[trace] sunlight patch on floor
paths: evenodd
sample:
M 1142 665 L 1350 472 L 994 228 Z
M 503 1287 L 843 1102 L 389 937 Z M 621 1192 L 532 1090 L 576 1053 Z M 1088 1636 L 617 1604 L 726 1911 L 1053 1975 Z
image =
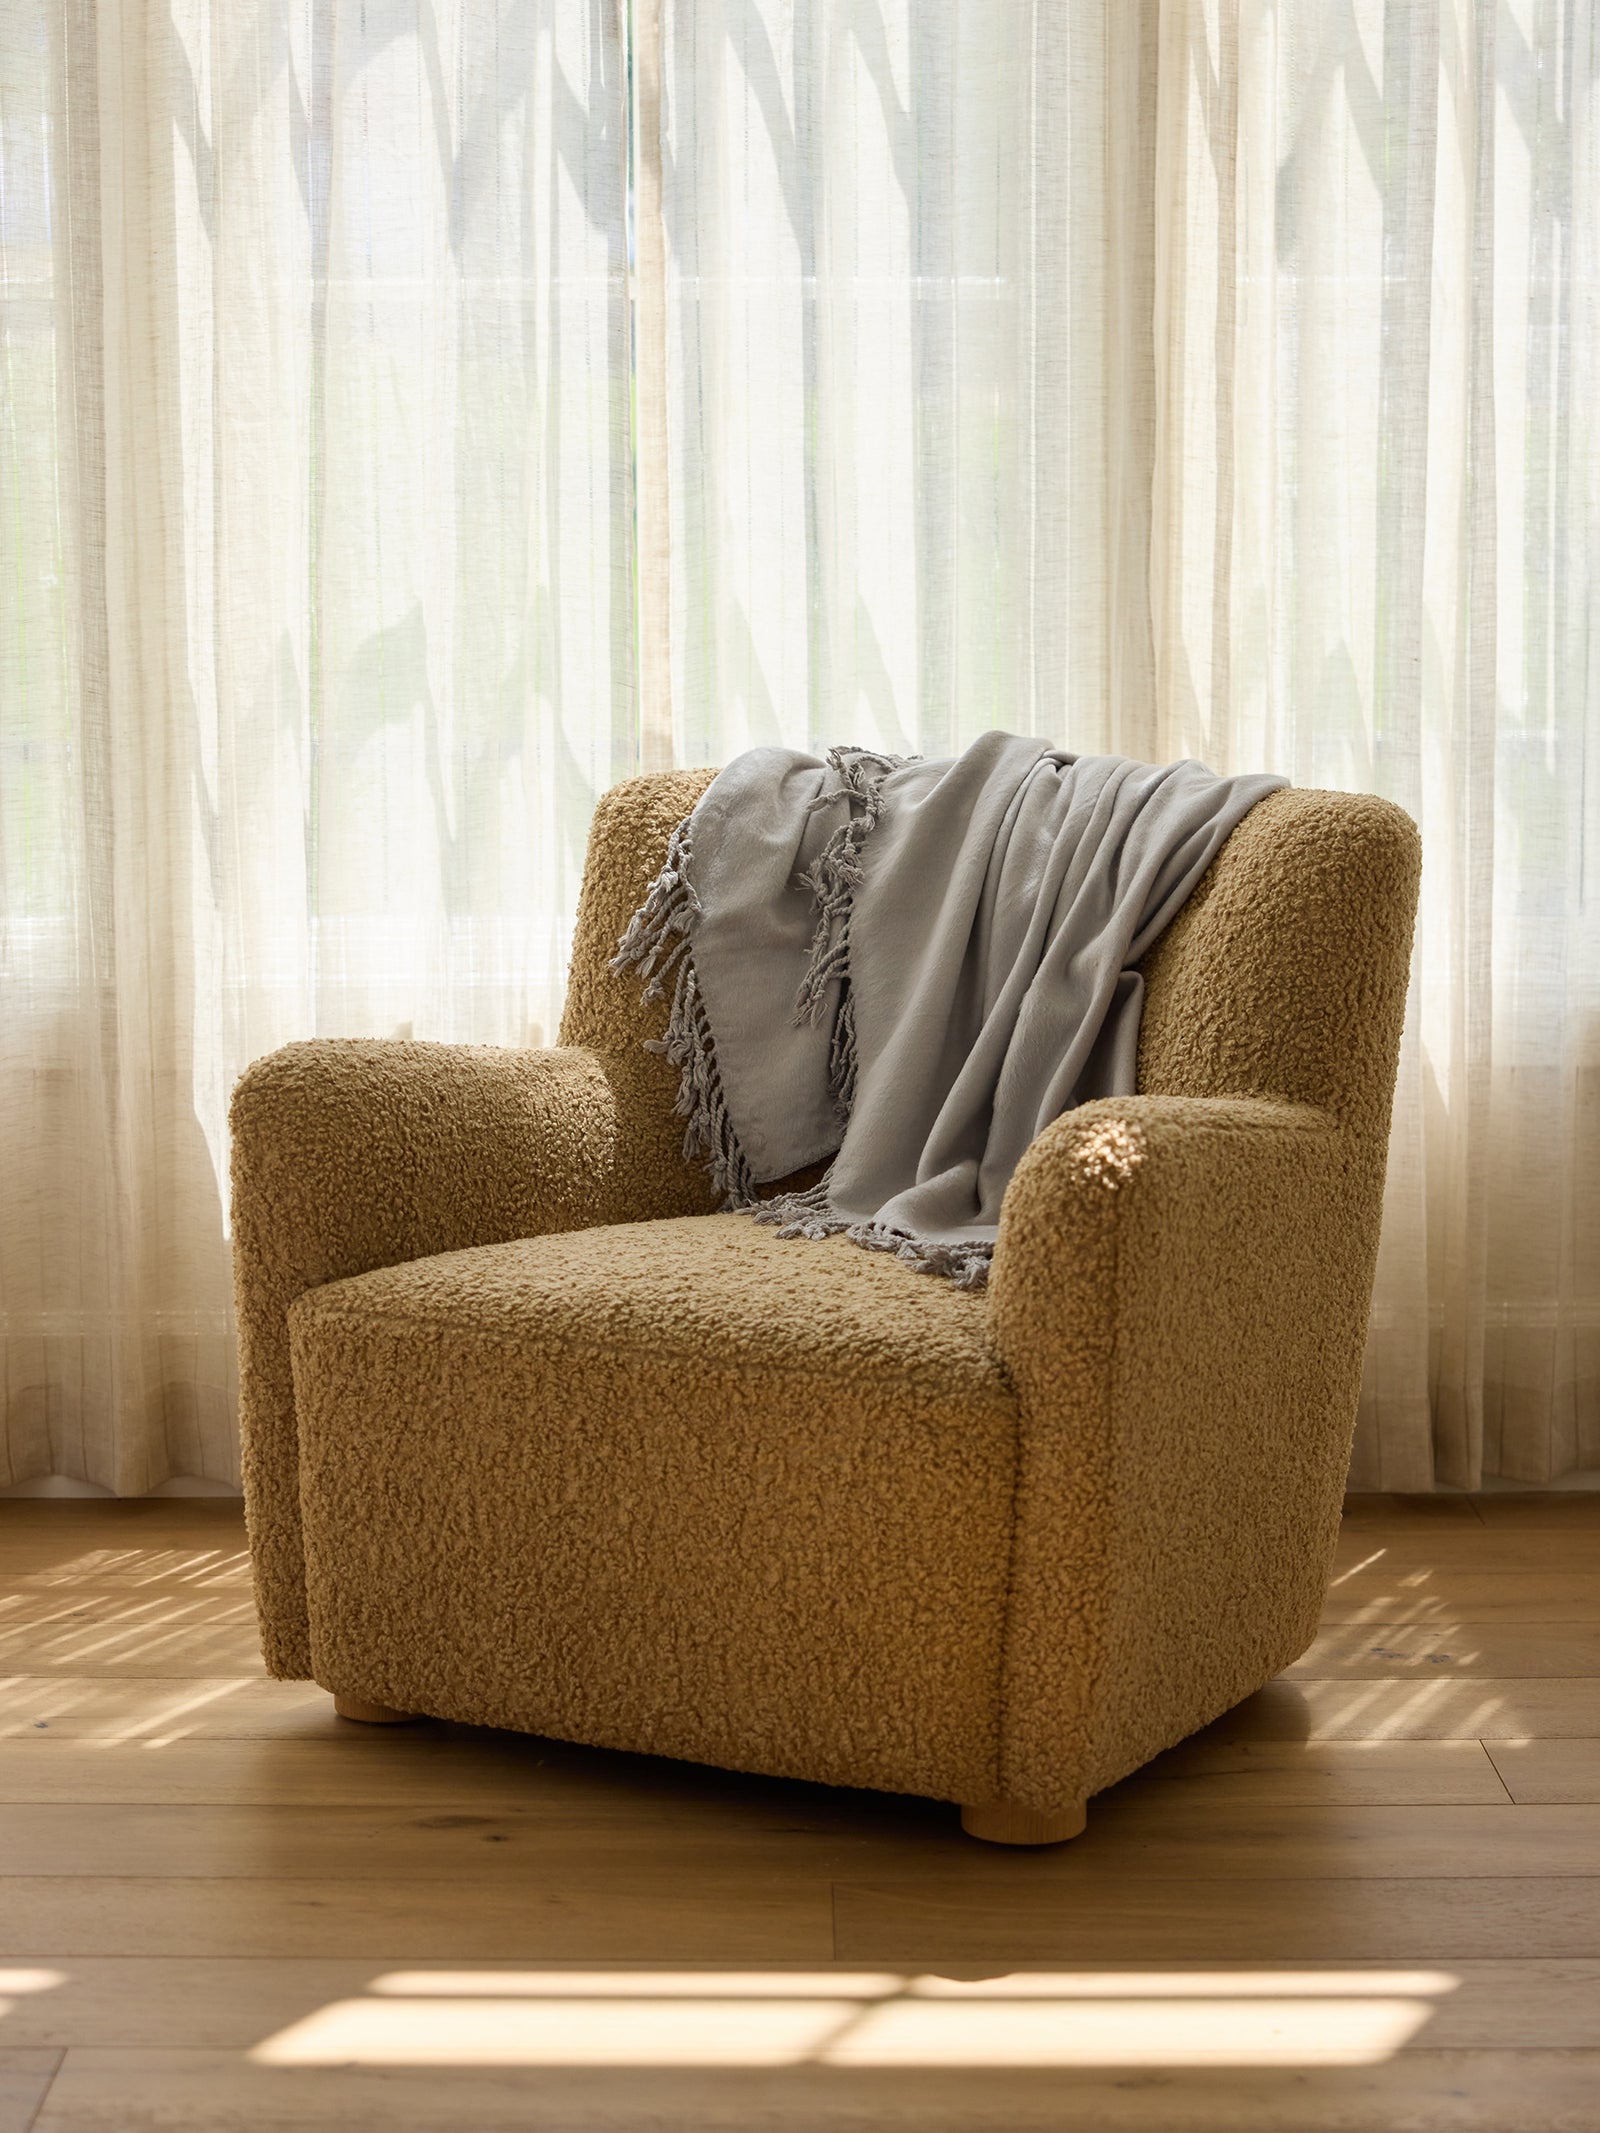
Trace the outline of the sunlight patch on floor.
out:
M 135 1542 L 119 1548 L 97 1547 L 65 1553 L 57 1559 L 22 1572 L 12 1582 L 23 1591 L 56 1587 L 93 1588 L 105 1581 L 134 1590 L 153 1584 L 184 1584 L 206 1588 L 237 1583 L 249 1576 L 250 1556 L 242 1545 L 224 1548 L 152 1547 Z
M 1426 2023 L 1434 2001 L 1459 1982 L 1447 1971 L 1026 1973 L 974 1980 L 878 1973 L 700 1972 L 399 1972 L 375 1978 L 366 1997 L 333 2003 L 261 2043 L 251 2056 L 264 2065 L 816 2066 L 847 2067 L 1336 2066 L 1380 2063 L 1412 2040 Z
M 51 1969 L 31 1968 L 0 1968 L 0 2017 L 11 2013 L 18 1997 L 50 1990 L 66 1982 L 64 1973 Z

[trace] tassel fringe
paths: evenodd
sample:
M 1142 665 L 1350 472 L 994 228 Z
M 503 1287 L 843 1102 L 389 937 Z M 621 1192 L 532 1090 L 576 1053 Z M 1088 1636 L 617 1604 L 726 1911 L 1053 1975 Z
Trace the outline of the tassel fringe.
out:
M 849 971 L 849 937 L 854 895 L 862 880 L 862 850 L 886 807 L 881 785 L 889 773 L 911 759 L 850 747 L 830 748 L 826 760 L 842 781 L 840 789 L 820 796 L 811 803 L 812 812 L 845 800 L 848 814 L 801 880 L 812 891 L 817 917 L 808 966 L 796 998 L 795 1022 L 815 1024 L 825 1011 L 828 988 L 837 979 L 839 1004 L 830 1038 L 829 1083 L 835 1112 L 842 1126 L 847 1124 L 853 1107 L 858 1067 L 855 1006 Z
M 960 1289 L 975 1290 L 987 1285 L 993 1250 L 992 1243 L 980 1241 L 946 1243 L 920 1238 L 875 1222 L 858 1222 L 833 1210 L 829 1202 L 830 1174 L 809 1190 L 761 1201 L 747 1210 L 757 1223 L 777 1227 L 780 1238 L 818 1240 L 843 1233 L 863 1249 L 891 1253 L 915 1271 L 944 1278 Z
M 842 1233 L 864 1249 L 893 1253 L 904 1264 L 972 1291 L 987 1284 L 993 1246 L 982 1242 L 943 1244 L 840 1214 L 830 1205 L 831 1170 L 811 1189 L 761 1200 L 728 1112 L 714 1038 L 698 983 L 690 930 L 702 908 L 689 877 L 694 819 L 692 812 L 673 830 L 664 865 L 622 937 L 609 968 L 619 976 L 635 970 L 643 980 L 645 1000 L 670 999 L 666 1036 L 646 1042 L 680 1071 L 675 1113 L 685 1120 L 684 1160 L 703 1163 L 726 1211 L 744 1211 L 785 1238 L 817 1240 Z M 808 966 L 796 1000 L 796 1021 L 815 1023 L 825 1011 L 828 988 L 837 979 L 840 993 L 829 1048 L 829 1088 L 842 1129 L 849 1121 L 856 1091 L 857 1057 L 855 1003 L 849 972 L 850 920 L 864 845 L 884 811 L 881 784 L 890 771 L 911 760 L 853 748 L 835 748 L 827 755 L 843 786 L 811 803 L 816 808 L 846 800 L 850 812 L 801 880 L 812 892 L 818 916 Z
M 686 1163 L 703 1162 L 725 1210 L 740 1210 L 755 1203 L 754 1181 L 727 1108 L 712 1031 L 698 983 L 689 928 L 702 909 L 687 872 L 692 855 L 692 813 L 676 826 L 669 843 L 665 864 L 622 937 L 609 968 L 619 976 L 634 969 L 646 980 L 642 998 L 651 1001 L 667 998 L 667 979 L 673 978 L 665 1037 L 646 1041 L 646 1049 L 664 1056 L 680 1071 L 675 1113 L 686 1121 L 683 1152 Z

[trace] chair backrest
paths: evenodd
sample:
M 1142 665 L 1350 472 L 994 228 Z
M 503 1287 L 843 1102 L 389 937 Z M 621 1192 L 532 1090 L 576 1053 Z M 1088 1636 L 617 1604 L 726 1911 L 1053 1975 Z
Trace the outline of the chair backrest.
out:
M 1234 833 L 1181 913 L 1145 958 L 1146 999 L 1139 1056 L 1139 1089 L 1156 1094 L 1264 1096 L 1319 1105 L 1381 1148 L 1386 1142 L 1420 871 L 1420 837 L 1411 817 L 1395 804 L 1370 795 L 1290 788 L 1259 803 Z
M 717 774 L 712 769 L 653 774 L 628 781 L 602 795 L 592 821 L 559 1042 L 604 1053 L 633 1052 L 664 1030 L 668 1013 L 666 1002 L 645 1002 L 636 974 L 620 979 L 608 969 L 623 932 L 663 865 L 672 832 Z
M 1138 1065 L 1141 1092 L 1188 1095 L 1257 1095 L 1318 1104 L 1381 1147 L 1385 1139 L 1404 997 L 1420 860 L 1418 830 L 1403 809 L 1373 796 L 1289 789 L 1260 802 L 1230 839 L 1187 905 L 1144 961 L 1147 992 Z M 606 968 L 620 935 L 662 864 L 671 831 L 715 775 L 698 770 L 646 776 L 618 786 L 600 801 L 591 834 L 561 1042 L 613 1053 L 635 1051 L 665 1026 L 666 1004 L 642 1002 L 637 980 L 620 981 Z M 661 1077 L 662 1102 L 670 1103 L 671 1079 Z

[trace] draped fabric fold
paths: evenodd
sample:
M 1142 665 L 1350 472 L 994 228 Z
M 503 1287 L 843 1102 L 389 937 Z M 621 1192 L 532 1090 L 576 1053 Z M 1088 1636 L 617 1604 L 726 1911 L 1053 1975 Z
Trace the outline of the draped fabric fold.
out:
M 8 0 L 0 38 L 0 1486 L 53 1471 L 131 1494 L 177 1473 L 234 1479 L 223 1111 L 233 1077 L 274 1044 L 315 1033 L 527 1041 L 555 1025 L 588 815 L 596 793 L 642 766 L 728 761 L 749 744 L 949 755 L 994 728 L 1079 750 L 1383 791 L 1419 817 L 1426 867 L 1355 1478 L 1404 1489 L 1600 1469 L 1600 631 L 1600 9 L 1595 0 L 1089 0 L 116 0 Z
M 1162 766 L 1061 752 L 1038 740 L 991 731 L 954 759 L 903 759 L 835 746 L 824 763 L 797 750 L 747 750 L 717 776 L 672 837 L 667 864 L 624 934 L 612 970 L 639 970 L 649 999 L 672 993 L 665 1040 L 650 1043 L 679 1066 L 686 1159 L 703 1157 L 726 1206 L 745 1210 L 789 1240 L 838 1234 L 972 1289 L 986 1284 L 1008 1184 L 1030 1145 L 1065 1112 L 1097 1098 L 1135 1095 L 1145 981 L 1138 966 L 1251 808 L 1285 781 L 1263 776 L 1218 779 L 1194 761 Z M 822 1163 L 823 1178 L 760 1202 L 755 1189 Z
M 311 1033 L 533 1042 L 556 1027 L 589 807 L 637 762 L 624 47 L 614 0 L 438 0 L 373 8 L 348 0 L 10 0 L 0 12 L 0 391 L 0 1336 L 0 1486 L 50 1472 L 135 1494 L 177 1475 L 236 1481 L 224 1124 L 231 1083 L 263 1051 Z

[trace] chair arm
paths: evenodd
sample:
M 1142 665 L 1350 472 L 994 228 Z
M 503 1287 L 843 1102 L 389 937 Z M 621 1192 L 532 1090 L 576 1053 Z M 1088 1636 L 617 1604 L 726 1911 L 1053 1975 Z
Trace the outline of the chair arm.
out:
M 1103 1787 L 1232 1706 L 1300 1653 L 1313 1636 L 1331 1560 L 1355 1416 L 1378 1227 L 1384 1153 L 1316 1107 L 1267 1100 L 1149 1096 L 1095 1101 L 1065 1115 L 1039 1138 L 1016 1171 L 1003 1207 L 991 1283 L 994 1339 L 1018 1392 L 1022 1415 L 1002 1727 L 1005 1796 L 1047 1811 Z
M 297 1432 L 286 1322 L 288 1307 L 304 1290 L 387 1265 L 473 1246 L 618 1221 L 704 1210 L 705 1182 L 679 1160 L 672 1130 L 670 1070 L 644 1053 L 617 1059 L 580 1049 L 534 1051 L 445 1044 L 319 1041 L 289 1045 L 254 1064 L 240 1081 L 232 1103 L 232 1209 L 245 1493 L 266 1664 L 282 1678 L 309 1674 Z

